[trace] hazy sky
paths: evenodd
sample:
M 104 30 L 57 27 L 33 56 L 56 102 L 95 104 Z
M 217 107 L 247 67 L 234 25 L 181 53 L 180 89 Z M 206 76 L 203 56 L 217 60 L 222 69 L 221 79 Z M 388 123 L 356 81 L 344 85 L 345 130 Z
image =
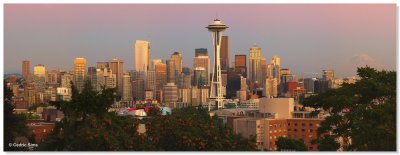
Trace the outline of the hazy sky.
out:
M 270 62 L 272 56 L 277 54 L 281 59 L 282 68 L 290 68 L 292 72 L 299 75 L 303 72 L 320 72 L 324 69 L 334 69 L 337 77 L 355 75 L 356 66 L 365 65 L 392 70 L 396 70 L 396 6 L 387 4 L 378 5 L 372 4 L 365 5 L 333 4 L 303 5 L 275 4 L 253 4 L 249 5 L 237 4 L 226 5 L 204 4 L 169 4 L 159 5 L 120 4 L 116 5 L 108 4 L 96 5 L 92 4 L 60 5 L 37 4 L 33 5 L 23 4 L 5 4 L 4 9 L 4 52 L 4 73 L 21 72 L 22 59 L 27 59 L 31 61 L 31 71 L 36 64 L 44 64 L 47 70 L 60 68 L 67 70 L 71 70 L 73 66 L 73 58 L 78 57 L 86 57 L 88 66 L 95 66 L 96 62 L 108 60 L 116 57 L 124 60 L 126 70 L 133 69 L 134 53 L 134 40 L 147 40 L 151 42 L 151 58 L 168 59 L 173 52 L 178 51 L 182 53 L 184 66 L 191 67 L 195 48 L 208 48 L 209 56 L 213 54 L 211 33 L 204 28 L 217 16 L 230 28 L 224 34 L 230 36 L 231 64 L 235 54 L 244 54 L 248 55 L 250 47 L 255 43 L 262 48 L 262 55 Z

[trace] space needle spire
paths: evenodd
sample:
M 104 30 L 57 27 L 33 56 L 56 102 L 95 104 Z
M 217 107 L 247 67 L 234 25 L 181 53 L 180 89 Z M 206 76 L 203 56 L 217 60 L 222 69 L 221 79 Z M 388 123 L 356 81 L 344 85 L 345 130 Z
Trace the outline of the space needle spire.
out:
M 211 111 L 211 102 L 215 103 L 218 109 L 222 109 L 224 107 L 223 103 L 224 99 L 222 88 L 221 64 L 220 61 L 220 50 L 221 42 L 222 32 L 229 28 L 218 19 L 215 19 L 212 24 L 211 24 L 206 27 L 208 31 L 212 32 L 212 37 L 214 49 L 214 65 L 211 84 L 210 97 L 209 96 L 210 101 L 208 107 L 209 107 L 209 111 Z

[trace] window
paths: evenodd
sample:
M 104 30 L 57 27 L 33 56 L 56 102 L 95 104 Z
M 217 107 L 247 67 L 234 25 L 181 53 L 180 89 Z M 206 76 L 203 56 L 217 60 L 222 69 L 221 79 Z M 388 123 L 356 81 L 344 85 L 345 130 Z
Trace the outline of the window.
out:
M 290 129 L 286 130 L 289 132 L 292 130 Z
M 302 123 L 302 126 L 305 126 L 305 123 Z
M 295 132 L 297 132 L 297 129 L 294 129 Z
M 309 147 L 309 150 L 313 150 L 313 147 Z
M 288 123 L 288 126 L 290 126 L 290 123 Z
M 46 132 L 46 129 L 43 129 L 43 132 Z
M 294 126 L 297 126 L 297 123 L 294 123 Z
M 303 133 L 305 130 L 305 129 L 301 129 Z
M 311 122 L 309 125 L 310 127 L 314 125 L 312 124 Z

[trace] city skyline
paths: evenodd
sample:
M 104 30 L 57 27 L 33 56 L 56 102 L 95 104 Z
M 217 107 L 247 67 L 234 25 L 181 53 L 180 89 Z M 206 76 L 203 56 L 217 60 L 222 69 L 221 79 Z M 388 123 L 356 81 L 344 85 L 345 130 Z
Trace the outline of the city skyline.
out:
M 145 40 L 150 42 L 151 50 L 150 59 L 162 59 L 165 63 L 172 53 L 178 51 L 183 55 L 183 67 L 192 67 L 196 48 L 206 48 L 212 52 L 212 43 L 203 26 L 216 17 L 213 10 L 218 10 L 219 17 L 232 28 L 223 35 L 229 36 L 231 64 L 235 55 L 243 54 L 249 56 L 249 49 L 255 43 L 261 48 L 262 56 L 269 62 L 274 55 L 280 56 L 282 63 L 281 68 L 289 68 L 294 74 L 299 75 L 303 72 L 313 71 L 318 72 L 325 69 L 333 69 L 338 77 L 354 76 L 356 71 L 355 66 L 369 65 L 373 67 L 394 70 L 396 60 L 395 5 L 264 5 L 213 5 L 185 5 L 181 4 L 167 5 L 67 5 L 18 5 L 6 4 L 5 11 L 5 73 L 21 72 L 21 61 L 28 59 L 31 65 L 44 64 L 47 70 L 58 69 L 72 70 L 74 57 L 82 57 L 87 59 L 87 67 L 94 66 L 99 61 L 108 61 L 114 58 L 122 59 L 125 64 L 125 70 L 132 70 L 134 62 L 133 58 L 136 40 Z M 137 13 L 150 8 L 154 8 L 144 17 Z M 281 13 L 281 16 L 274 16 L 270 13 Z M 209 52 L 210 59 L 213 60 L 213 55 Z M 253 9 L 253 13 L 245 12 Z M 196 19 L 187 22 L 189 18 Z M 82 17 L 77 15 L 83 12 Z M 48 13 L 54 10 L 54 14 Z M 158 13 L 165 15 L 161 17 Z

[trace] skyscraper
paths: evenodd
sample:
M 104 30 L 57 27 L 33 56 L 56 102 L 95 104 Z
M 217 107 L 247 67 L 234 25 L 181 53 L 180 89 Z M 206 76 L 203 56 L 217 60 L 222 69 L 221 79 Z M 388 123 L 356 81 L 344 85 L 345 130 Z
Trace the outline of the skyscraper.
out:
M 156 74 L 155 70 L 148 70 L 147 73 L 146 85 L 146 89 L 147 91 L 151 91 L 153 92 L 152 94 L 155 94 L 156 90 Z M 154 96 L 156 95 L 152 95 Z
M 273 56 L 271 61 L 272 69 L 272 74 L 273 78 L 276 78 L 278 80 L 277 83 L 280 84 L 280 75 L 281 77 L 280 68 L 280 58 L 277 56 Z
M 150 42 L 141 40 L 136 40 L 135 47 L 134 55 L 135 65 L 134 69 L 137 71 L 142 72 L 146 72 L 148 69 L 149 64 L 150 60 Z
M 228 27 L 219 20 L 220 19 L 215 19 L 212 24 L 211 24 L 206 27 L 212 34 L 214 50 L 214 64 L 212 77 L 211 84 L 210 96 L 210 100 L 214 102 L 218 109 L 222 109 L 224 106 L 223 99 L 224 101 L 223 90 L 222 82 L 221 69 L 221 61 L 220 63 L 221 53 L 220 51 L 221 47 L 221 36 L 223 31 L 225 31 Z M 209 112 L 211 109 L 211 101 L 208 106 L 209 108 Z
M 323 70 L 323 79 L 326 80 L 334 80 L 334 70 Z
M 97 69 L 100 69 L 109 68 L 109 62 L 97 62 Z
M 84 58 L 75 58 L 74 63 L 74 69 L 75 81 L 74 83 L 76 87 L 79 91 L 82 91 L 84 85 L 86 73 L 86 59 Z
M 180 76 L 181 72 L 182 74 L 182 57 L 181 53 L 177 52 L 175 52 L 171 55 L 170 60 L 174 62 L 175 66 L 175 82 L 174 82 L 179 88 L 179 83 L 178 85 L 180 78 L 179 80 Z
M 95 89 L 93 90 L 97 90 L 97 84 L 96 86 L 97 82 L 97 71 L 96 67 L 88 67 L 88 81 L 89 79 L 91 83 L 93 88 Z
M 30 61 L 28 60 L 24 60 L 22 63 L 22 74 L 24 79 L 27 80 L 29 79 L 30 69 Z
M 35 66 L 34 67 L 34 75 L 38 77 L 45 77 L 46 70 L 44 65 L 40 64 L 39 64 Z
M 123 74 L 122 89 L 123 87 L 122 96 L 122 100 L 127 101 L 133 100 L 132 99 L 132 89 L 131 80 L 130 80 L 131 78 L 129 74 L 130 73 L 125 73 Z
M 250 82 L 255 83 L 257 80 L 259 84 L 260 82 L 261 84 L 261 70 L 260 66 L 261 54 L 261 48 L 255 44 L 250 48 L 249 65 L 249 78 Z
M 230 58 L 229 60 L 230 53 L 230 49 L 229 44 L 230 46 L 229 37 L 227 36 L 222 36 L 221 43 L 221 68 L 222 72 L 227 72 L 229 68 Z
M 136 79 L 132 81 L 132 87 L 133 99 L 137 99 L 140 100 L 145 98 L 145 82 L 143 78 L 136 78 Z
M 195 51 L 195 57 L 202 56 L 208 56 L 208 53 L 207 48 L 196 48 Z
M 178 100 L 178 90 L 177 86 L 173 83 L 166 83 L 168 84 L 164 85 L 164 90 L 163 88 L 164 96 L 164 102 L 166 105 L 167 106 L 173 108 L 174 106 L 174 102 L 175 104 Z
M 175 64 L 175 70 L 179 73 L 183 72 L 182 71 L 182 57 L 181 53 L 177 52 L 175 52 L 171 55 L 170 60 L 173 60 Z
M 194 86 L 196 86 L 200 88 L 200 87 L 205 86 L 204 81 L 206 81 L 207 75 L 206 70 L 202 67 L 196 67 L 194 70 Z
M 176 68 L 174 60 L 170 60 L 172 59 L 166 61 L 167 67 L 167 83 L 175 83 L 176 73 L 175 75 Z
M 156 91 L 162 91 L 162 90 L 164 86 L 167 82 L 167 65 L 165 63 L 159 62 L 160 63 L 156 63 L 155 66 L 156 82 Z M 156 93 L 157 95 L 157 92 Z
M 203 85 L 209 85 L 210 69 L 210 60 L 208 56 L 204 56 L 200 55 L 202 56 L 198 56 L 193 59 L 193 69 L 196 69 L 197 67 L 201 67 L 205 69 L 205 73 L 207 73 L 203 76 L 205 76 L 205 78 L 203 82 Z
M 122 95 L 123 87 L 122 85 L 123 75 L 125 71 L 124 70 L 124 64 L 123 60 L 115 58 L 110 61 L 110 68 L 113 74 L 116 75 L 116 79 L 117 79 L 116 83 L 118 88 L 118 94 L 121 95 Z
M 247 62 L 246 55 L 235 55 L 235 64 L 234 69 L 235 67 L 235 72 L 240 73 L 245 79 L 247 76 Z

